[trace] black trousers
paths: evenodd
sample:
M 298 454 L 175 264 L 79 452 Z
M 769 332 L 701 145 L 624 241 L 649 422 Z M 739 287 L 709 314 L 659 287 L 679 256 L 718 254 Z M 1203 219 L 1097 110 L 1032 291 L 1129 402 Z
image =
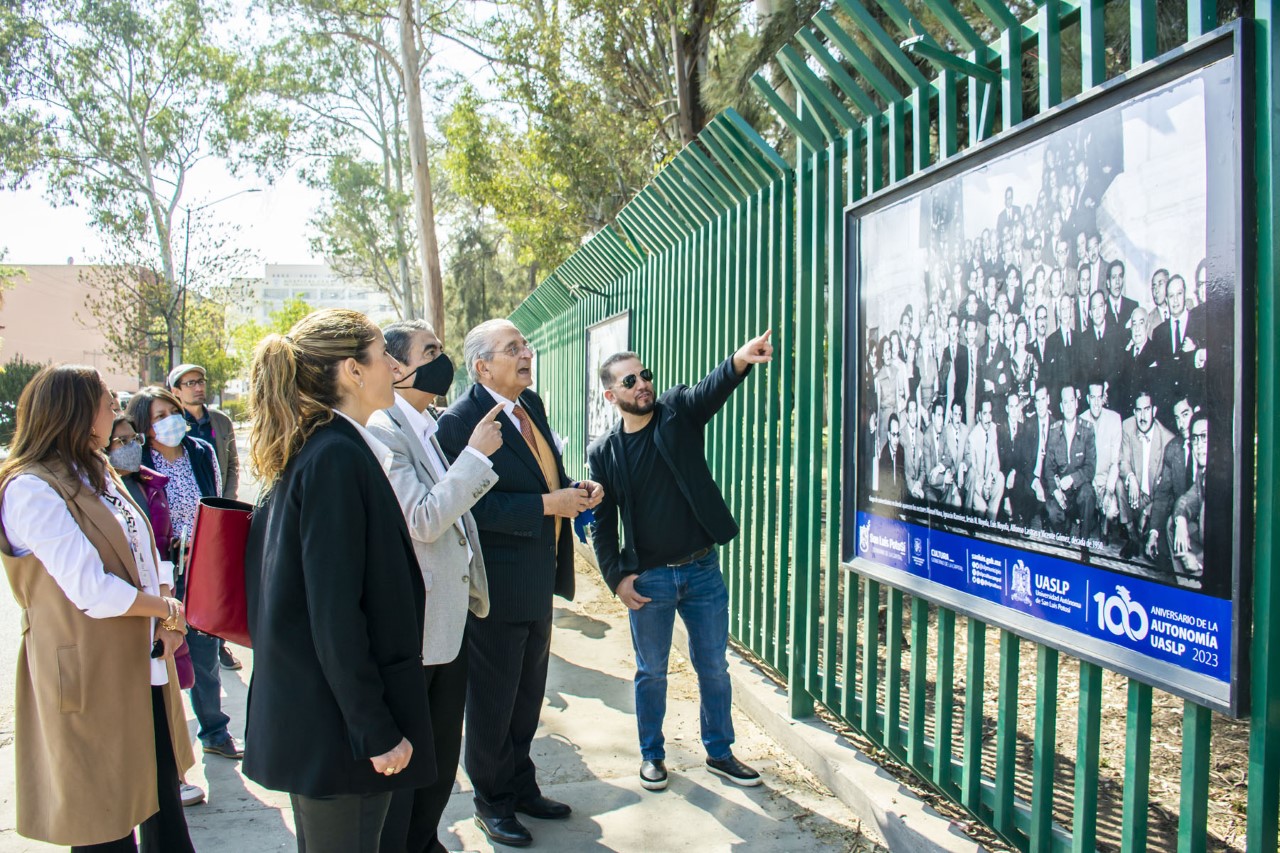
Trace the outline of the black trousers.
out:
M 180 796 L 178 774 L 165 708 L 163 687 L 153 686 L 151 690 L 156 757 L 159 811 L 140 825 L 141 849 L 145 853 L 195 853 L 190 839 Z M 115 841 L 92 845 L 71 847 L 72 853 L 134 853 L 140 848 L 131 831 L 127 836 Z
M 457 657 L 449 663 L 424 667 L 436 758 L 437 780 L 431 786 L 394 792 L 382 833 L 380 853 L 438 853 L 445 849 L 438 839 L 438 828 L 443 812 L 447 806 L 456 779 L 462 736 L 463 718 L 467 689 L 469 654 L 465 639 Z
M 377 853 L 381 832 L 391 797 L 391 793 L 361 794 L 314 798 L 290 793 L 297 836 L 297 853 Z
M 541 795 L 529 751 L 536 731 L 545 694 L 552 622 L 550 612 L 545 618 L 530 622 L 503 622 L 491 617 L 484 619 L 468 618 L 467 636 L 470 658 L 466 713 L 465 767 L 475 789 L 474 803 L 477 814 L 488 817 L 512 817 L 516 802 L 533 799 Z

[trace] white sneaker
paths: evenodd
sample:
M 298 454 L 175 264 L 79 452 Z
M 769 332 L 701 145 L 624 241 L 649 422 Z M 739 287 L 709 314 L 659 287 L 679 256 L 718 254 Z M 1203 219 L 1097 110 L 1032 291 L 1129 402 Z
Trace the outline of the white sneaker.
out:
M 205 791 L 200 787 L 183 782 L 180 785 L 180 796 L 183 807 L 190 807 L 205 802 L 206 798 Z

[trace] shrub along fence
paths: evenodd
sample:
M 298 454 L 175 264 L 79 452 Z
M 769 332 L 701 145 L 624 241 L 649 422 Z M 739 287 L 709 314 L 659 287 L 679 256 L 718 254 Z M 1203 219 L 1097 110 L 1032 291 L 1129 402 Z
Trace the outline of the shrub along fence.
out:
M 1256 271 L 1256 303 L 1245 310 L 1256 322 L 1256 411 L 1247 409 L 1241 435 L 1256 438 L 1250 691 L 1247 850 L 1276 851 L 1280 774 L 1280 591 L 1274 579 L 1277 391 L 1276 240 L 1276 96 L 1280 3 L 1260 0 L 1240 16 L 1207 0 L 1189 0 L 1171 13 L 1153 0 L 1047 0 L 1021 22 L 1001 1 L 836 0 L 775 57 L 784 96 L 759 73 L 752 82 L 787 127 L 790 137 L 772 145 L 732 110 L 720 115 L 629 204 L 536 289 L 511 317 L 537 348 L 537 385 L 567 443 L 566 466 L 583 471 L 588 326 L 629 310 L 632 346 L 655 372 L 658 386 L 695 381 L 748 337 L 771 327 L 777 347 L 775 362 L 750 380 L 711 424 L 706 452 L 743 531 L 723 553 L 734 637 L 786 680 L 793 714 L 805 717 L 818 704 L 890 753 L 1009 842 L 1025 850 L 1082 851 L 1097 848 L 1103 668 L 1079 662 L 1079 690 L 1065 703 L 1059 693 L 1059 650 L 1036 644 L 1033 745 L 1030 760 L 1020 759 L 1017 730 L 1021 638 L 999 629 L 997 660 L 987 661 L 988 626 L 841 566 L 844 396 L 859 380 L 845 376 L 845 207 L 986 140 L 1238 17 L 1252 48 L 1245 87 L 1254 108 L 1250 194 L 1258 240 L 1242 248 Z M 1152 735 L 1152 686 L 1128 680 L 1120 848 L 1146 850 Z M 1189 700 L 1183 706 L 1178 850 L 1206 850 L 1212 713 Z M 995 682 L 995 737 L 984 752 L 984 682 Z M 1075 744 L 1054 742 L 1059 720 L 1075 722 Z M 1061 775 L 1056 752 L 1076 756 L 1069 783 Z

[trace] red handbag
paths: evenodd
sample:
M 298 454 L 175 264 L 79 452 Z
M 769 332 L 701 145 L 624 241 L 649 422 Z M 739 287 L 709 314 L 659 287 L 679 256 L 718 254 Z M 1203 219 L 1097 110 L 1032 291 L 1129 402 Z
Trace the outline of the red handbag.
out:
M 253 509 L 251 504 L 228 499 L 207 497 L 199 501 L 186 569 L 185 607 L 187 624 L 200 631 L 246 647 L 251 647 L 248 623 L 245 571 L 245 555 Z

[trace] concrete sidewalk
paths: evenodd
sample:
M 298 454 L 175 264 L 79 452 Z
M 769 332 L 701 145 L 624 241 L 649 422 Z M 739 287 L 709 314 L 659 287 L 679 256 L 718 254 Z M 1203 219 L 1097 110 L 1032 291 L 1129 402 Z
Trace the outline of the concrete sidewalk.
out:
M 537 849 L 553 851 L 719 851 L 740 850 L 792 853 L 807 851 L 874 851 L 882 849 L 845 807 L 749 719 L 735 711 L 736 754 L 763 773 L 764 786 L 744 790 L 706 772 L 698 731 L 697 689 L 692 670 L 682 655 L 673 655 L 666 727 L 671 784 L 667 792 L 645 792 L 637 778 L 639 759 L 633 708 L 632 654 L 625 610 L 603 587 L 596 572 L 579 563 L 578 600 L 571 604 L 557 599 L 549 684 L 534 753 L 544 793 L 574 806 L 571 820 L 551 822 L 526 819 Z M 237 762 L 200 754 L 189 780 L 209 791 L 209 803 L 186 809 L 192 837 L 199 853 L 250 853 L 296 849 L 287 796 L 265 790 L 241 776 Z M 15 832 L 11 697 L 8 692 L 0 748 L 0 853 L 60 849 L 19 838 Z M 442 839 L 451 850 L 494 850 L 472 821 L 470 785 L 462 772 L 446 815 Z M 246 668 L 239 673 L 223 673 L 225 703 L 236 737 L 243 734 L 245 697 L 252 663 L 251 651 L 236 649 Z M 7 644 L 1 666 L 10 679 L 16 646 Z M 1 622 L 17 616 L 12 600 L 5 595 Z

